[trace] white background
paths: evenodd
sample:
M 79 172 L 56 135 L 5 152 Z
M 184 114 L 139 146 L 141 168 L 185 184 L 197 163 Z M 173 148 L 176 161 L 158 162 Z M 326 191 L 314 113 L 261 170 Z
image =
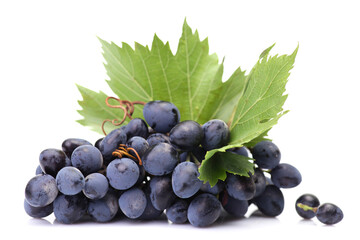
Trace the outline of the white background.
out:
M 61 239 L 65 237 L 89 239 L 122 239 L 129 232 L 128 238 L 174 238 L 185 239 L 190 237 L 207 239 L 224 238 L 248 239 L 252 238 L 301 239 L 320 237 L 328 239 L 359 235 L 357 230 L 360 211 L 356 195 L 358 191 L 359 149 L 359 90 L 360 42 L 359 31 L 360 15 L 355 1 L 220 1 L 180 1 L 0 1 L 0 28 L 1 134 L 0 215 L 1 237 L 14 239 L 23 235 L 28 239 Z M 97 91 L 101 90 L 111 95 L 104 79 L 108 79 L 104 68 L 101 46 L 96 36 L 120 44 L 124 42 L 132 44 L 136 41 L 144 45 L 150 45 L 155 31 L 162 40 L 170 42 L 171 49 L 175 52 L 185 16 L 191 28 L 199 30 L 201 40 L 209 36 L 210 52 L 216 52 L 221 60 L 225 56 L 225 79 L 239 66 L 249 71 L 265 48 L 276 42 L 271 54 L 290 54 L 299 43 L 300 48 L 287 87 L 288 99 L 284 108 L 290 110 L 269 133 L 281 150 L 283 162 L 287 162 L 297 167 L 302 173 L 303 181 L 296 189 L 283 190 L 286 200 L 284 213 L 276 218 L 266 218 L 252 217 L 235 221 L 225 221 L 205 229 L 198 229 L 188 225 L 173 225 L 164 221 L 147 223 L 126 221 L 106 224 L 84 224 L 66 225 L 52 224 L 55 218 L 51 216 L 44 221 L 34 220 L 27 216 L 23 209 L 24 188 L 27 182 L 34 174 L 39 154 L 43 149 L 51 147 L 60 148 L 63 140 L 70 137 L 85 138 L 94 143 L 101 136 L 76 123 L 82 117 L 75 111 L 80 108 L 76 101 L 82 99 L 76 88 L 75 83 Z M 325 226 L 317 221 L 302 221 L 294 209 L 295 200 L 302 194 L 308 192 L 316 194 L 322 202 L 333 202 L 342 208 L 345 216 L 342 222 L 334 226 Z

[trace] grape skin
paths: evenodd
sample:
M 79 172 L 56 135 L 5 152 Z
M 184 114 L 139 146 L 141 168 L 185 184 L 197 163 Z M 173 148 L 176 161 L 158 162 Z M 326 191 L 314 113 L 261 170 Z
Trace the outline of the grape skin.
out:
M 42 207 L 34 207 L 29 204 L 25 199 L 24 202 L 24 208 L 26 213 L 30 216 L 34 218 L 43 218 L 49 216 L 53 211 L 53 203 L 50 203 L 49 205 Z
M 183 198 L 188 198 L 192 196 L 196 193 L 197 193 L 201 186 L 202 186 L 202 182 L 198 179 L 199 175 L 197 165 L 191 162 L 183 162 L 179 164 L 178 164 L 174 170 L 172 174 L 172 187 L 174 192 L 178 197 Z
M 306 219 L 310 219 L 314 217 L 315 217 L 316 213 L 315 209 L 319 207 L 320 203 L 319 199 L 314 195 L 312 194 L 303 194 L 296 200 L 295 207 L 297 213 L 302 217 Z M 301 204 L 311 208 L 313 209 L 309 209 L 305 210 L 297 205 L 300 204 Z
M 218 119 L 214 119 L 205 123 L 202 127 L 203 133 L 204 131 L 204 136 L 201 143 L 202 147 L 207 151 L 225 146 L 228 142 L 229 141 L 230 133 L 229 129 L 227 125 L 224 121 Z
M 297 186 L 301 183 L 302 179 L 302 177 L 299 171 L 293 166 L 289 164 L 283 163 L 281 164 L 280 164 L 270 172 L 271 176 L 271 179 L 274 185 L 280 188 L 292 188 Z
M 340 222 L 343 218 L 344 216 L 342 211 L 339 207 L 334 204 L 330 203 L 325 203 L 321 205 L 320 206 L 317 211 L 316 216 L 319 221 L 325 224 L 330 225 L 336 224 Z
M 84 145 L 80 146 L 74 150 L 71 156 L 71 160 L 72 166 L 73 166 L 79 169 L 85 176 L 91 173 L 93 173 L 101 169 L 101 168 L 103 164 L 103 158 L 101 152 L 95 147 L 91 145 Z
M 109 192 L 103 198 L 89 201 L 88 210 L 89 215 L 96 221 L 99 222 L 107 222 L 113 219 L 116 215 L 119 209 L 118 200 L 117 195 L 116 197 L 115 193 Z
M 86 176 L 85 180 L 85 184 L 83 190 L 82 190 L 85 196 L 90 199 L 96 200 L 104 197 L 108 191 L 109 187 L 109 184 L 107 178 L 103 175 L 99 173 L 93 173 Z
M 92 147 L 92 144 L 86 140 L 78 138 L 69 138 L 65 140 L 64 140 L 62 144 L 62 150 L 64 151 L 68 158 L 71 158 L 72 152 L 78 147 L 84 145 L 91 145 Z
M 241 176 L 232 174 L 228 174 L 226 179 L 225 184 L 226 189 L 230 196 L 238 200 L 249 200 L 253 198 L 255 194 L 256 188 L 255 182 L 254 182 L 253 178 L 249 177 Z
M 188 208 L 187 215 L 189 221 L 193 226 L 200 227 L 204 227 L 208 226 L 212 224 L 219 218 L 221 211 L 221 204 L 219 200 L 213 195 L 208 193 L 203 193 L 194 198 L 191 202 Z
M 177 151 L 169 144 L 165 143 L 161 143 L 149 148 L 144 155 L 142 159 L 143 165 L 146 171 L 151 174 L 157 176 L 162 176 L 171 173 L 174 169 L 176 165 L 179 161 L 179 155 Z
M 144 213 L 146 206 L 147 202 L 145 194 L 141 189 L 137 188 L 131 188 L 123 193 L 120 197 L 118 201 L 119 201 L 119 205 L 122 212 L 129 218 L 134 219 L 139 217 Z
M 111 162 L 108 166 L 106 171 L 106 175 L 109 181 L 109 184 L 114 188 L 120 190 L 125 190 L 130 188 L 135 185 L 135 184 L 138 180 L 140 173 L 139 168 L 136 163 L 132 160 L 128 158 L 123 158 L 119 159 L 116 159 Z
M 267 141 L 261 141 L 255 145 L 251 152 L 253 157 L 256 161 L 256 163 L 260 168 L 265 169 L 272 169 L 276 167 L 279 163 L 281 158 L 281 154 L 279 149 L 273 142 Z
M 58 194 L 58 189 L 56 184 L 56 180 L 50 175 L 46 174 L 44 175 L 37 175 L 34 177 L 30 179 L 25 188 L 25 198 L 26 200 L 31 206 L 36 207 L 44 207 L 50 204 L 54 201 Z
M 284 208 L 284 197 L 280 189 L 274 185 L 267 185 L 263 193 L 259 196 L 253 199 L 253 201 L 264 215 L 273 217 L 277 216 L 281 214 Z
M 74 223 L 78 221 L 86 214 L 88 207 L 88 201 L 85 196 L 81 193 L 80 194 L 74 195 L 59 195 L 55 200 L 53 204 L 54 209 L 53 209 L 56 220 L 60 222 L 61 223 L 69 224 Z
M 171 130 L 169 135 L 170 141 L 171 143 L 179 149 L 183 151 L 190 151 L 197 147 L 201 142 L 204 136 L 204 134 L 203 130 L 200 125 L 196 122 L 191 120 L 187 120 L 179 123 L 173 128 Z
M 183 199 L 179 199 L 170 206 L 170 207 L 166 209 L 166 213 L 167 219 L 173 223 L 177 224 L 181 224 L 186 222 L 187 220 L 187 213 L 188 207 L 189 205 L 187 201 Z
M 71 162 L 70 160 L 62 150 L 51 148 L 43 150 L 40 154 L 39 159 L 39 160 L 41 168 L 44 173 L 49 174 L 55 178 L 57 173 L 64 167 L 69 166 L 71 166 Z
M 60 170 L 56 177 L 56 182 L 58 190 L 62 193 L 66 195 L 75 195 L 81 192 L 83 189 L 85 185 L 85 179 L 82 173 L 77 168 L 73 167 L 64 167 L 64 168 Z

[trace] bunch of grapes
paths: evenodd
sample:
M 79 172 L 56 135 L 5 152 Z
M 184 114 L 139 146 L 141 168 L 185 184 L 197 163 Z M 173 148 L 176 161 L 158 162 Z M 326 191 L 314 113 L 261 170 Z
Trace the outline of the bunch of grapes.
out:
M 229 149 L 230 153 L 248 156 L 251 152 L 256 164 L 255 172 L 248 177 L 228 173 L 225 181 L 219 180 L 214 187 L 199 180 L 199 167 L 207 151 L 225 146 L 229 142 L 230 133 L 227 124 L 221 120 L 213 119 L 202 125 L 194 121 L 188 120 L 180 122 L 180 112 L 174 104 L 164 101 L 154 101 L 146 103 L 143 110 L 144 119 L 134 118 L 127 125 L 117 128 L 99 140 L 93 145 L 86 140 L 73 138 L 67 139 L 62 143 L 62 149 L 46 149 L 40 153 L 40 164 L 36 170 L 36 175 L 26 184 L 24 206 L 27 214 L 35 218 L 42 218 L 54 213 L 58 222 L 69 224 L 79 221 L 83 216 L 88 215 L 96 222 L 109 222 L 119 214 L 131 219 L 153 220 L 158 218 L 164 213 L 170 222 L 178 224 L 188 222 L 197 227 L 207 227 L 217 220 L 223 210 L 237 218 L 244 217 L 250 204 L 255 204 L 265 216 L 278 216 L 284 210 L 284 197 L 280 189 L 296 187 L 302 181 L 301 174 L 294 166 L 286 163 L 280 163 L 281 153 L 277 146 L 268 140 L 260 142 L 250 149 L 244 147 Z

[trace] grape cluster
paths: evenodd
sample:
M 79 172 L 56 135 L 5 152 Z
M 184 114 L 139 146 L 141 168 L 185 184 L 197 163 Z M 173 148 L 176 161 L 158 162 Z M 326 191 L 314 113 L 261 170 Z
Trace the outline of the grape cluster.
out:
M 35 175 L 26 185 L 24 206 L 27 214 L 35 218 L 42 218 L 54 213 L 58 222 L 69 224 L 79 221 L 83 216 L 88 215 L 96 222 L 107 222 L 119 215 L 132 219 L 150 220 L 159 218 L 164 212 L 170 222 L 178 224 L 188 222 L 197 227 L 205 227 L 214 223 L 219 217 L 223 210 L 237 218 L 244 217 L 250 204 L 255 204 L 265 216 L 278 216 L 284 210 L 284 197 L 280 189 L 296 187 L 302 180 L 300 172 L 290 164 L 280 163 L 281 153 L 277 146 L 269 141 L 258 142 L 251 150 L 245 147 L 229 149 L 230 153 L 247 156 L 251 153 L 257 166 L 249 178 L 228 173 L 225 181 L 218 181 L 214 187 L 199 180 L 199 167 L 207 151 L 224 146 L 228 143 L 230 134 L 227 124 L 221 120 L 213 119 L 202 125 L 194 121 L 188 120 L 180 122 L 180 112 L 174 104 L 164 101 L 153 101 L 145 104 L 143 111 L 144 119 L 134 118 L 127 125 L 117 128 L 99 140 L 93 145 L 86 140 L 73 138 L 66 139 L 62 144 L 62 149 L 46 149 L 40 153 L 39 164 Z

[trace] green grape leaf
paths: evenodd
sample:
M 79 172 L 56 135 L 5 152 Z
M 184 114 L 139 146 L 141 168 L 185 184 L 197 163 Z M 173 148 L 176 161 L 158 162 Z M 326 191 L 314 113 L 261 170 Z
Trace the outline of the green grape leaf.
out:
M 254 173 L 253 159 L 243 156 L 229 152 L 220 152 L 218 151 L 210 158 L 202 162 L 201 168 L 199 169 L 200 175 L 199 179 L 205 182 L 209 181 L 210 185 L 213 186 L 217 183 L 218 179 L 222 180 L 226 180 L 226 172 L 232 173 L 243 176 L 249 176 L 249 173 Z
M 287 97 L 284 93 L 286 84 L 289 76 L 289 72 L 292 68 L 294 63 L 298 48 L 290 55 L 286 55 L 270 57 L 268 55 L 273 45 L 261 54 L 259 60 L 245 80 L 243 92 L 236 103 L 228 123 L 230 130 L 230 141 L 228 145 L 221 148 L 208 151 L 199 170 L 202 172 L 202 179 L 211 183 L 217 182 L 216 178 L 221 175 L 208 173 L 209 167 L 205 168 L 208 161 L 212 162 L 214 157 L 219 152 L 223 152 L 233 147 L 252 146 L 259 141 L 266 139 L 267 132 L 278 122 L 279 118 L 288 112 L 283 110 L 283 105 Z M 230 171 L 223 168 L 224 173 L 220 176 L 224 176 L 225 171 Z
M 165 43 L 160 40 L 157 35 L 154 36 L 151 49 L 136 42 L 134 50 L 128 44 L 124 43 L 120 47 L 114 43 L 109 43 L 99 38 L 102 45 L 103 55 L 106 62 L 105 67 L 108 75 L 110 79 L 106 81 L 114 93 L 116 97 L 123 100 L 148 102 L 154 100 L 161 100 L 173 102 L 178 107 L 181 117 L 181 121 L 186 120 L 194 120 L 201 124 L 207 121 L 212 113 L 213 106 L 209 103 L 215 102 L 219 94 L 214 90 L 220 87 L 222 83 L 222 64 L 219 64 L 216 54 L 209 55 L 209 48 L 207 39 L 200 41 L 198 31 L 193 32 L 185 20 L 183 27 L 183 31 L 179 42 L 177 51 L 175 55 L 171 52 L 169 43 Z M 95 111 L 91 102 L 100 100 L 99 96 L 92 94 L 95 99 L 91 99 L 90 95 L 81 102 L 82 110 L 78 112 L 85 118 L 78 122 L 89 127 L 97 131 L 101 131 L 100 127 L 103 120 L 115 117 L 107 111 Z M 142 117 L 142 106 L 136 104 L 133 117 Z M 98 107 L 104 109 L 107 107 L 104 100 Z M 122 112 L 118 109 L 117 118 L 122 118 Z

